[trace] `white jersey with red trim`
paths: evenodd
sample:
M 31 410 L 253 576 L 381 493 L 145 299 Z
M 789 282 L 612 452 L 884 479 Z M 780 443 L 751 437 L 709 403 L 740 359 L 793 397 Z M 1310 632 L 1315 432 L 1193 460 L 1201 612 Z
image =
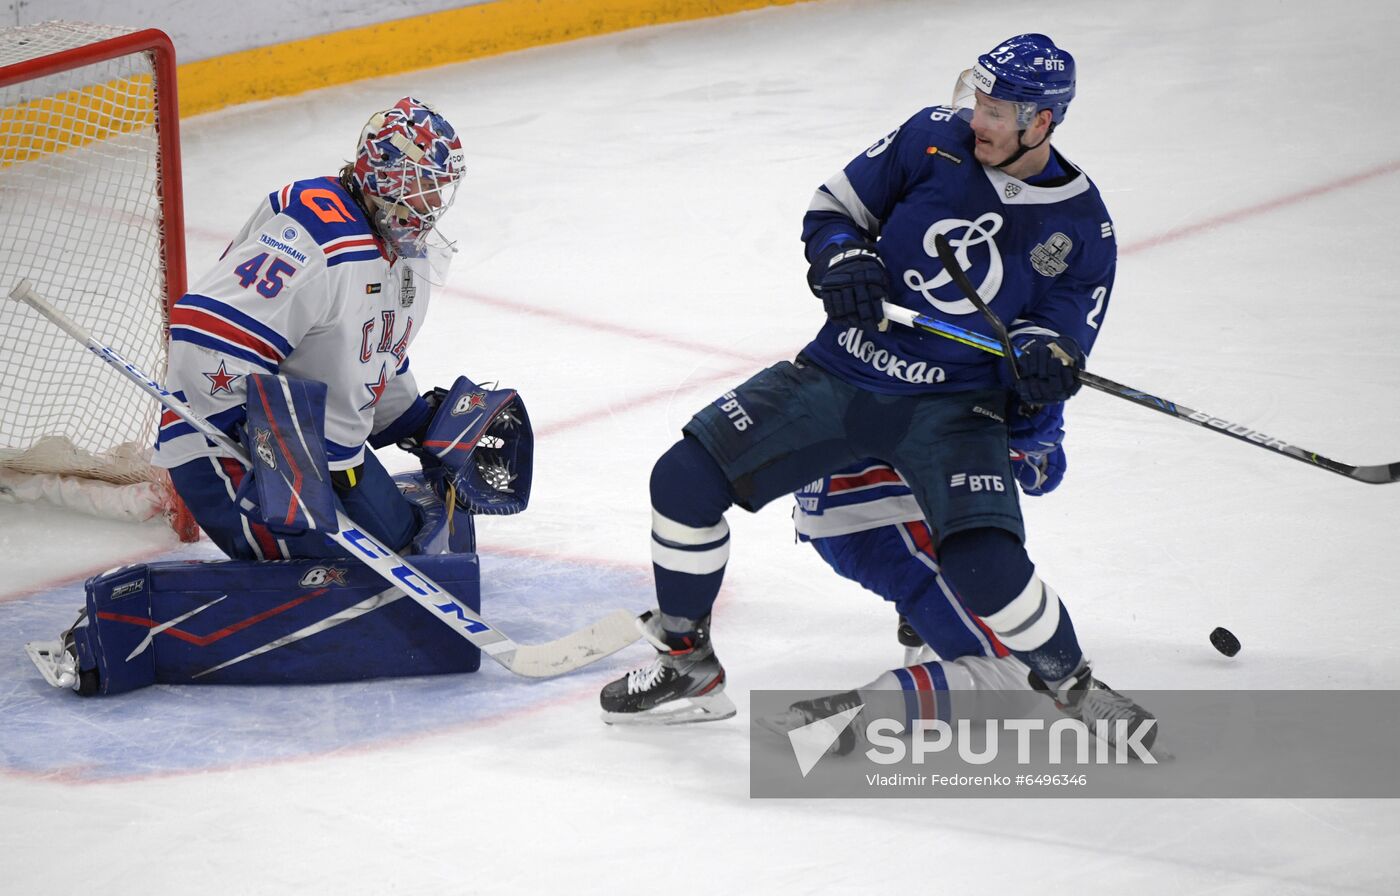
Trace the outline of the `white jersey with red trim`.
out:
M 801 540 L 839 536 L 895 524 L 923 521 L 923 515 L 911 491 L 898 472 L 887 464 L 869 459 L 809 484 L 795 493 L 794 525 Z
M 266 197 L 220 259 L 173 307 L 170 318 L 171 348 L 167 387 L 218 428 L 230 433 L 243 421 L 247 374 L 273 373 L 327 384 L 325 436 L 329 468 L 340 471 L 360 464 L 369 435 L 389 425 L 413 403 L 418 391 L 409 369 L 408 350 L 426 314 L 431 292 L 426 259 L 388 259 L 359 206 L 333 176 L 296 182 Z M 154 462 L 172 468 L 200 456 L 224 454 L 173 414 L 164 413 Z

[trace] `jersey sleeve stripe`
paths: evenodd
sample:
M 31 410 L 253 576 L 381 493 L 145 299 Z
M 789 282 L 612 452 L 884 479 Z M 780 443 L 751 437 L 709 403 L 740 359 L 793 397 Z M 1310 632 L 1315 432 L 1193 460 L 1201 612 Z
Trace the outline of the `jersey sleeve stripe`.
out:
M 182 437 L 201 435 L 195 428 L 170 410 L 164 410 L 161 416 L 157 445 L 162 446 Z M 208 417 L 208 422 L 225 433 L 232 434 L 237 424 L 241 423 L 246 417 L 245 409 L 241 404 Z M 205 444 L 209 444 L 206 438 Z
M 176 425 L 164 426 L 160 429 L 157 441 L 157 445 L 164 445 L 182 436 L 192 435 L 196 433 L 194 427 L 176 417 Z
M 817 191 L 808 210 L 813 211 L 832 211 L 844 214 L 855 222 L 863 230 L 872 236 L 878 236 L 881 229 L 881 221 L 872 214 L 856 192 L 846 173 L 842 171 L 835 175 Z
M 270 373 L 276 373 L 280 365 L 254 352 L 196 329 L 177 328 L 172 322 L 171 341 L 185 342 L 207 348 L 225 355 L 247 361 L 260 367 Z
M 327 267 L 333 267 L 343 263 L 359 261 L 373 261 L 381 256 L 377 249 L 369 251 L 360 251 L 352 253 L 343 253 L 337 256 L 327 259 Z
M 857 474 L 849 475 L 834 475 L 830 477 L 830 484 L 827 492 L 832 494 L 888 484 L 903 485 L 903 480 L 896 471 L 888 467 L 875 467 Z
M 229 324 L 246 332 L 265 343 L 277 354 L 279 360 L 291 353 L 293 347 L 281 333 L 266 324 L 228 304 L 206 296 L 195 294 L 187 294 L 176 303 L 176 312 L 182 307 L 199 309 L 224 320 Z
M 177 306 L 170 315 L 171 340 L 196 342 L 207 347 L 219 348 L 218 342 L 252 355 L 263 366 L 278 366 L 287 353 L 280 351 L 265 340 L 234 325 L 219 316 L 197 309 Z
M 331 267 L 343 263 L 357 261 L 372 261 L 382 256 L 378 243 L 374 238 L 361 236 L 339 239 L 327 244 L 322 248 L 325 254 L 327 266 Z
M 343 462 L 358 457 L 363 449 L 363 445 L 350 446 L 342 445 L 326 439 L 325 444 L 328 463 Z

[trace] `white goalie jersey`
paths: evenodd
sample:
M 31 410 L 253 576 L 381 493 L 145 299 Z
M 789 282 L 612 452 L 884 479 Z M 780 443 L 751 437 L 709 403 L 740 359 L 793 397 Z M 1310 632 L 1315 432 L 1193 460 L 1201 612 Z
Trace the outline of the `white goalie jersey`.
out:
M 243 421 L 247 374 L 270 373 L 325 383 L 328 387 L 325 427 L 326 452 L 331 470 L 349 469 L 361 463 L 367 437 L 389 425 L 413 403 L 418 391 L 409 369 L 408 351 L 426 315 L 431 291 L 426 260 L 398 258 L 391 264 L 360 208 L 333 177 L 299 181 L 269 195 L 231 243 L 219 262 L 178 301 L 171 312 L 168 388 L 216 426 L 230 434 Z M 224 453 L 168 410 L 162 417 L 155 462 L 169 469 L 198 457 Z

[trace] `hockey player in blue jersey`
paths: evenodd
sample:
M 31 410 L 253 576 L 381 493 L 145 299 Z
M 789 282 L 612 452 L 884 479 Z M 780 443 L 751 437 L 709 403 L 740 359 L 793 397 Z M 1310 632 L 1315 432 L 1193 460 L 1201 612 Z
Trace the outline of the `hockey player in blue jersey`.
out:
M 721 396 L 684 426 L 684 437 L 662 456 L 652 472 L 653 562 L 659 610 L 646 621 L 645 634 L 658 652 L 655 661 L 605 686 L 600 697 L 607 722 L 667 723 L 723 718 L 735 713 L 710 636 L 710 614 L 729 554 L 729 534 L 723 513 L 735 503 L 751 512 L 825 474 L 871 456 L 889 461 L 906 480 L 926 520 L 946 578 L 965 604 L 1030 671 L 1029 681 L 1069 714 L 1085 719 L 1148 720 L 1145 709 L 1096 683 L 1065 608 L 1025 552 L 1023 523 L 1008 457 L 1007 415 L 1025 405 L 1031 417 L 1071 397 L 1106 310 L 1117 261 L 1112 224 L 1096 186 L 1050 143 L 1075 94 L 1075 60 L 1043 34 L 1013 36 L 979 59 L 958 81 L 953 105 L 925 108 L 866 150 L 817 191 L 802 226 L 811 284 L 829 318 L 795 361 L 776 364 Z M 882 299 L 975 329 L 978 311 L 956 288 L 934 252 L 933 238 L 946 236 L 961 266 L 993 311 L 1006 321 L 1020 354 L 1014 378 L 1007 362 L 960 344 L 883 324 Z
M 355 159 L 334 176 L 297 181 L 265 197 L 218 262 L 172 309 L 169 387 L 203 417 L 236 437 L 247 416 L 248 376 L 273 373 L 326 384 L 324 443 L 335 498 L 349 517 L 395 550 L 406 550 L 423 520 L 419 506 L 403 496 L 370 448 L 402 443 L 418 451 L 442 392 L 419 396 L 407 354 L 426 317 L 439 260 L 453 251 L 436 229 L 452 202 L 465 166 L 462 144 L 453 127 L 433 108 L 409 96 L 369 118 L 357 143 Z M 341 549 L 314 531 L 281 528 L 249 512 L 250 472 L 168 411 L 160 428 L 155 462 L 170 469 L 174 485 L 205 532 L 231 558 L 253 560 L 343 555 Z

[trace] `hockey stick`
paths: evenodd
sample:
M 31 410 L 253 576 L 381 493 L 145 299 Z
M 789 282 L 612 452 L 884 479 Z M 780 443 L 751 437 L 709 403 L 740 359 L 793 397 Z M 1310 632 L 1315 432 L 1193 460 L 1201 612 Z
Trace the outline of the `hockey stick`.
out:
M 1081 369 L 1076 376 L 1083 385 L 1238 440 L 1366 484 L 1384 484 L 1400 481 L 1400 462 L 1371 465 L 1349 465 L 1293 445 L 1242 425 L 1187 407 L 1116 382 Z M 997 335 L 996 339 L 885 302 L 884 309 L 886 317 L 905 326 L 936 334 L 1000 357 L 1013 357 L 1017 354 L 1012 346 L 1005 325 L 981 298 L 961 267 L 946 239 L 938 234 L 934 242 L 940 260 L 960 289 L 984 316 Z
M 533 645 L 519 644 L 483 619 L 476 612 L 360 528 L 337 507 L 336 516 L 339 531 L 322 533 L 435 616 L 480 650 L 517 675 L 534 678 L 552 677 L 583 667 L 629 645 L 641 636 L 634 614 L 621 609 L 586 627 L 555 641 Z M 8 293 L 11 299 L 26 303 L 79 342 L 245 466 L 252 466 L 244 447 L 189 409 L 182 401 L 53 307 L 34 291 L 27 280 L 22 280 Z

